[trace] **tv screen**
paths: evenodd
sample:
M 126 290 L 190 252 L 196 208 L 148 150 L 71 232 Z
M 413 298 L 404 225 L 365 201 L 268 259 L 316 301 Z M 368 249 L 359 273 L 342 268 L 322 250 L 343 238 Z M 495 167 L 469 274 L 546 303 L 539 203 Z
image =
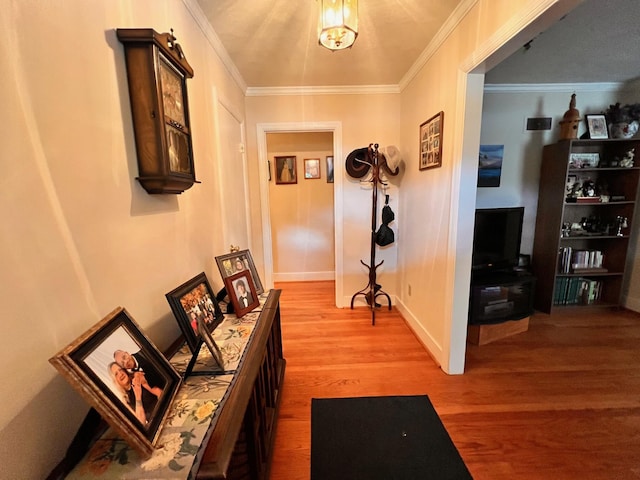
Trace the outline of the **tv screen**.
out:
M 517 266 L 520 252 L 524 207 L 476 209 L 475 220 L 472 261 L 473 270 L 505 270 Z

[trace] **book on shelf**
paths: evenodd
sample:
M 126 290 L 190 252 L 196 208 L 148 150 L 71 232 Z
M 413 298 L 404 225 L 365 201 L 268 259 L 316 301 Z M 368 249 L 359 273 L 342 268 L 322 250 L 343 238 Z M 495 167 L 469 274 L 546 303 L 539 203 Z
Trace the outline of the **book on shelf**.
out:
M 576 250 L 571 247 L 563 247 L 559 250 L 558 273 L 605 273 L 609 270 L 603 267 L 604 257 L 602 251 L 596 250 Z
M 554 305 L 590 305 L 600 300 L 602 291 L 602 281 L 580 277 L 558 277 L 556 280 L 553 302 Z

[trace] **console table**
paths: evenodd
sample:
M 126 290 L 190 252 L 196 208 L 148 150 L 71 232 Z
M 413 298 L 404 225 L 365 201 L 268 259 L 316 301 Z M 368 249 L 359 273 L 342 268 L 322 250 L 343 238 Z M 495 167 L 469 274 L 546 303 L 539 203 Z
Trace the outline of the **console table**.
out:
M 104 421 L 91 409 L 63 459 L 49 475 L 48 480 L 61 479 L 66 477 L 99 479 L 144 478 L 175 478 L 179 475 L 189 479 L 266 480 L 268 476 L 286 362 L 283 356 L 279 302 L 281 290 L 271 290 L 255 311 L 240 319 L 228 314 L 222 326 L 228 329 L 224 333 L 242 330 L 251 332 L 243 347 L 234 370 L 206 376 L 190 375 L 185 382 L 193 384 L 221 385 L 221 393 L 216 397 L 212 394 L 210 403 L 216 402 L 217 407 L 211 416 L 209 426 L 199 443 L 184 442 L 196 452 L 191 455 L 188 465 L 179 465 L 183 474 L 165 474 L 167 469 L 136 476 L 138 459 L 133 451 L 122 441 L 106 430 Z M 175 352 L 184 341 L 178 341 L 170 351 L 173 355 L 171 361 L 179 371 L 186 363 L 178 359 L 181 351 Z M 104 466 L 105 451 L 111 452 L 110 465 Z M 129 470 L 123 473 L 120 463 L 126 457 Z M 100 443 L 107 444 L 108 448 L 96 448 Z M 97 469 L 95 462 L 100 455 Z M 114 450 L 124 453 L 113 454 Z

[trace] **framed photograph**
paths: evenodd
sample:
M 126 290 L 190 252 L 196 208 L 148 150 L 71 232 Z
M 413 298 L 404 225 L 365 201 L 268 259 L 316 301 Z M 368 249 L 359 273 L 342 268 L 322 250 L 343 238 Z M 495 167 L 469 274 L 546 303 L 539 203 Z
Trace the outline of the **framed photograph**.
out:
M 243 250 L 215 257 L 216 262 L 222 278 L 223 280 L 232 275 L 245 270 L 249 270 L 256 290 L 257 294 L 262 294 L 264 290 L 249 250 Z
M 320 158 L 309 158 L 304 160 L 304 173 L 305 179 L 321 179 L 320 168 Z
M 326 160 L 327 184 L 328 183 L 334 183 L 334 157 L 332 156 L 328 156 L 327 155 Z
M 604 114 L 595 114 L 585 116 L 590 140 L 591 139 L 608 139 L 608 131 L 607 126 L 606 119 Z
M 164 421 L 181 382 L 181 378 L 169 362 L 146 336 L 124 308 L 119 307 L 53 357 L 49 361 L 70 384 L 122 437 L 127 443 L 144 457 L 150 456 L 158 439 Z
M 570 168 L 597 168 L 600 162 L 599 153 L 570 153 L 569 164 Z
M 275 166 L 276 184 L 296 184 L 297 180 L 296 157 L 294 156 L 275 156 Z
M 229 298 L 233 305 L 235 314 L 239 318 L 243 316 L 259 306 L 259 298 L 249 271 L 246 270 L 224 278 L 224 281 Z
M 223 313 L 217 302 L 205 273 L 202 272 L 165 295 L 179 326 L 192 353 L 197 355 L 203 340 L 200 332 L 199 321 L 203 324 L 208 332 L 212 332 L 222 321 L 224 317 Z
M 444 116 L 444 112 L 442 111 L 430 118 L 420 125 L 420 149 L 419 170 L 423 170 L 442 166 L 442 137 Z
M 500 185 L 502 162 L 503 164 L 504 149 L 504 145 L 480 145 L 479 156 L 479 162 L 477 186 L 480 187 L 499 187 Z
M 268 181 L 272 181 L 271 168 L 271 164 L 270 160 L 267 160 L 268 170 Z

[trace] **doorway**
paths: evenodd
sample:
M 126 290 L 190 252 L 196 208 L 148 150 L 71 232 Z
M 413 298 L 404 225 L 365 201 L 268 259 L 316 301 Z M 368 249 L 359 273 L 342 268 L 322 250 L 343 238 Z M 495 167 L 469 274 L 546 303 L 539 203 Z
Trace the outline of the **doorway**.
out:
M 274 244 L 272 217 L 271 189 L 278 188 L 278 192 L 284 192 L 296 184 L 276 184 L 276 166 L 269 147 L 268 134 L 298 134 L 329 133 L 332 137 L 332 152 L 334 159 L 333 206 L 333 275 L 335 279 L 335 300 L 338 307 L 343 307 L 342 278 L 343 263 L 342 250 L 343 243 L 342 232 L 342 169 L 338 168 L 342 157 L 341 145 L 342 135 L 340 122 L 321 122 L 323 123 L 257 124 L 258 154 L 260 165 L 260 189 L 265 279 L 268 286 L 274 283 L 274 249 L 280 246 Z M 296 156 L 297 170 L 297 182 L 326 182 L 326 175 L 318 179 L 304 179 L 304 156 L 298 158 L 305 150 L 300 150 L 301 154 Z M 314 249 L 303 248 L 304 241 L 313 237 L 302 228 L 294 233 L 293 240 L 305 254 L 313 253 Z M 313 199 L 309 198 L 306 204 L 309 211 L 305 218 L 312 218 Z M 314 154 L 313 158 L 320 158 L 326 173 L 326 159 Z M 274 217 L 273 222 L 280 226 L 280 220 Z M 274 204 L 282 200 L 274 195 Z M 287 278 L 278 275 L 278 280 Z M 296 276 L 288 276 L 293 280 Z M 325 153 L 324 157 L 332 155 Z

